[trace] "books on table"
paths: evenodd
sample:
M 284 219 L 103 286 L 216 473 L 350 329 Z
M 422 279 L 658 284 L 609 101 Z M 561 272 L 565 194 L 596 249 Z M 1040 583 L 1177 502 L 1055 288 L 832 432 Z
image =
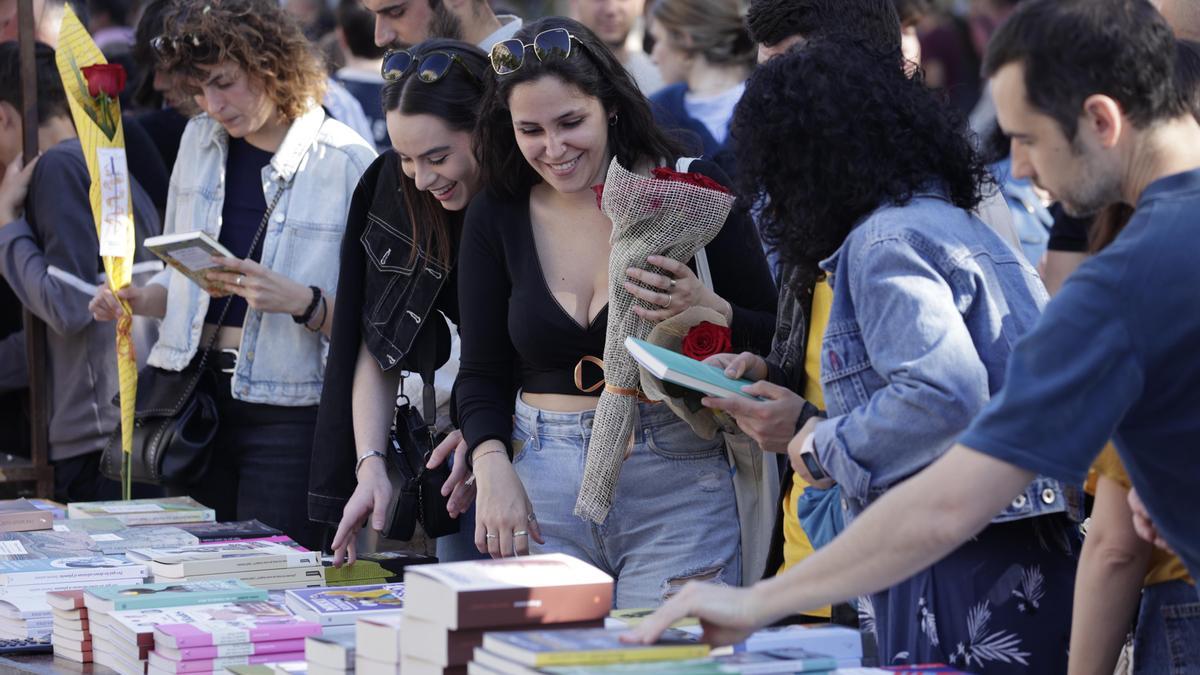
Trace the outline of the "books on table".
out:
M 79 502 L 68 504 L 68 514 L 70 518 L 82 518 L 109 517 L 117 519 L 128 525 L 167 524 L 215 521 L 215 511 L 202 505 L 189 497 L 167 497 L 161 498 L 119 501 Z
M 351 625 L 360 617 L 384 614 L 398 614 L 403 611 L 405 586 L 400 584 L 390 584 L 287 590 L 285 596 L 285 601 L 288 607 L 298 615 L 324 625 Z
M 143 245 L 170 266 L 205 289 L 210 285 L 204 276 L 209 270 L 218 271 L 223 269 L 211 260 L 213 256 L 236 257 L 225 247 L 207 233 L 200 231 L 181 232 L 145 238 Z
M 321 635 L 306 638 L 304 644 L 305 659 L 311 670 L 324 673 L 343 673 L 354 670 L 355 664 L 356 640 L 356 630 L 354 626 L 325 627 Z
M 51 528 L 54 518 L 52 512 L 38 507 L 24 498 L 10 500 L 0 500 L 0 532 L 19 532 L 35 530 L 43 530 Z
M 321 632 L 320 624 L 297 617 L 281 604 L 270 602 L 250 602 L 181 609 L 176 611 L 185 618 L 176 622 L 165 622 L 156 625 L 154 631 L 154 644 L 180 649 L 188 647 L 198 647 L 257 642 L 301 639 Z
M 79 663 L 90 663 L 92 659 L 92 643 L 90 627 L 89 613 L 84 603 L 84 591 L 79 590 L 46 593 L 45 603 L 51 607 L 52 621 L 51 640 L 55 656 Z
M 9 587 L 97 582 L 121 582 L 136 583 L 146 576 L 146 565 L 118 555 L 84 555 L 84 556 L 44 559 L 10 560 L 0 559 L 0 585 Z M 1 542 L 11 544 L 20 542 Z
M 848 667 L 860 665 L 864 654 L 863 647 L 863 635 L 855 629 L 831 624 L 791 625 L 765 628 L 755 632 L 743 642 L 733 647 L 734 652 L 756 652 L 792 649 L 800 649 L 829 656 L 838 661 L 838 667 Z
M 613 580 L 609 575 L 587 563 L 564 554 L 547 554 L 534 556 L 460 562 L 412 567 L 406 571 L 406 614 L 453 629 L 597 620 L 607 615 L 612 606 Z
M 68 557 L 79 556 L 87 553 L 109 555 L 124 553 L 131 548 L 156 546 L 161 547 L 192 545 L 199 542 L 196 537 L 174 526 L 128 526 L 116 518 L 98 517 L 55 521 L 50 530 L 0 534 L 0 549 L 9 549 L 5 559 L 12 559 L 17 556 L 27 559 Z M 21 545 L 7 544 L 2 542 L 16 542 Z M 20 554 L 20 546 L 24 548 L 25 554 Z
M 346 564 L 336 568 L 332 566 L 332 556 L 325 556 L 322 561 L 326 569 L 326 583 L 330 585 L 355 585 L 389 583 L 402 581 L 406 567 L 425 564 L 434 564 L 438 562 L 436 558 L 416 553 L 399 551 L 388 552 L 360 553 L 354 565 Z
M 722 369 L 703 363 L 684 355 L 634 337 L 630 336 L 625 339 L 624 346 L 629 353 L 641 367 L 659 379 L 679 385 L 707 395 L 718 397 L 741 397 L 755 399 L 755 397 L 742 391 L 742 387 L 754 384 L 749 380 L 728 378 Z
M 265 538 L 283 536 L 282 531 L 253 519 L 243 521 L 225 522 L 197 523 L 185 524 L 178 526 L 183 530 L 194 536 L 203 543 Z
M 528 630 L 527 626 L 492 627 L 475 629 L 448 630 L 436 624 L 406 614 L 401 620 L 399 630 L 400 650 L 407 656 L 440 666 L 460 666 L 468 664 L 476 648 L 482 645 L 484 636 L 487 632 Z M 545 625 L 546 629 L 601 628 L 605 625 L 604 620 Z
M 668 629 L 654 645 L 634 645 L 622 643 L 619 638 L 625 630 L 593 629 L 544 630 L 489 633 L 484 636 L 482 650 L 514 662 L 535 667 L 562 665 L 592 665 L 624 662 L 678 660 L 708 656 L 709 646 L 700 642 L 697 636 L 675 629 Z
M 127 553 L 131 558 L 145 561 L 157 579 L 162 577 L 176 579 L 201 575 L 230 575 L 269 569 L 320 568 L 320 557 L 317 553 L 299 550 L 274 542 L 248 541 L 234 541 L 201 544 L 171 548 L 133 549 Z
M 139 584 L 127 586 L 107 586 L 88 589 L 84 598 L 84 604 L 95 611 L 106 612 L 136 609 L 145 609 L 252 601 L 263 601 L 267 599 L 267 591 L 249 585 L 239 579 L 222 579 L 199 582 Z

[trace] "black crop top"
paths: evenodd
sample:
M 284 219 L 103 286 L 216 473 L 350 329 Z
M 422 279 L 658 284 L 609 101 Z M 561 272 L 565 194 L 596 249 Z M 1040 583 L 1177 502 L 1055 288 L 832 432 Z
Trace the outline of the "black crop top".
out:
M 529 211 L 529 192 L 516 199 L 503 199 L 486 192 L 474 197 L 466 215 L 458 268 L 462 347 L 456 394 L 459 422 L 471 449 L 491 438 L 510 444 L 515 389 L 531 393 L 584 394 L 575 384 L 574 369 L 584 356 L 603 358 L 607 327 L 607 306 L 585 328 L 563 309 L 550 292 L 537 257 Z M 706 248 L 716 292 L 733 306 L 733 349 L 767 353 L 774 330 L 777 295 L 754 225 L 744 210 L 735 207 L 720 233 Z M 728 183 L 723 174 L 712 162 L 696 161 L 691 169 Z M 603 378 L 599 367 L 584 365 L 582 375 L 585 388 Z

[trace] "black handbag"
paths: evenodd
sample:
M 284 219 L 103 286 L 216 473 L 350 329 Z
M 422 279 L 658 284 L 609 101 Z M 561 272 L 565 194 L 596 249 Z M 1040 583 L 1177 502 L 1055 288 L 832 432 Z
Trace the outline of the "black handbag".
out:
M 441 495 L 441 489 L 450 474 L 449 461 L 445 462 L 431 470 L 425 466 L 435 446 L 434 422 L 436 418 L 436 399 L 434 386 L 436 350 L 436 331 L 429 325 L 423 332 L 418 356 L 419 370 L 423 380 L 423 407 L 429 418 L 429 422 L 412 406 L 402 387 L 389 436 L 389 448 L 386 459 L 389 477 L 393 487 L 393 495 L 383 533 L 387 539 L 407 541 L 412 538 L 418 521 L 428 538 L 436 538 L 456 533 L 460 530 L 459 519 L 450 517 L 446 507 L 449 497 Z
M 214 373 L 205 366 L 220 332 L 215 330 L 198 358 L 180 372 L 148 366 L 139 371 L 134 418 L 133 446 L 131 452 L 131 478 L 133 482 L 176 487 L 187 487 L 198 482 L 206 473 L 212 457 L 212 444 L 220 427 L 215 395 L 219 384 Z M 124 456 L 120 425 L 103 448 L 100 460 L 100 472 L 109 479 L 121 481 Z M 287 186 L 280 186 L 266 210 L 247 254 L 253 251 L 264 234 L 271 215 Z M 217 321 L 217 326 L 222 323 L 232 303 L 227 301 Z M 119 405 L 119 394 L 113 401 Z

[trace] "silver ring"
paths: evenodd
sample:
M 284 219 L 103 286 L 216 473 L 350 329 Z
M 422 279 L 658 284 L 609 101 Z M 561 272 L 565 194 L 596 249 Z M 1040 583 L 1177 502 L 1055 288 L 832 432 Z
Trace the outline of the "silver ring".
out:
M 514 537 L 524 536 L 528 536 L 528 532 L 524 530 L 519 530 L 521 531 L 514 531 L 513 534 Z
M 677 279 L 675 278 L 670 278 L 669 280 L 669 284 L 671 288 L 675 288 L 677 284 Z
M 494 539 L 498 538 L 498 535 L 493 534 L 489 533 L 486 533 L 485 536 L 486 539 Z
M 667 297 L 668 299 L 667 303 L 662 307 L 667 308 L 668 308 L 672 305 L 673 301 L 673 296 L 671 293 L 667 293 Z
M 528 514 L 527 518 L 527 522 L 531 523 L 536 521 L 536 515 L 532 512 Z
M 243 275 L 239 275 L 235 280 L 235 284 L 239 286 L 242 286 Z

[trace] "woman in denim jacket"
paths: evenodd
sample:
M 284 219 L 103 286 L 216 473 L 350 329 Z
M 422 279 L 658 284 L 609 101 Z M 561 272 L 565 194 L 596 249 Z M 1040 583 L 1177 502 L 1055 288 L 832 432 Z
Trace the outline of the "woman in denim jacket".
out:
M 369 515 L 373 529 L 383 530 L 392 493 L 384 457 L 402 370 L 416 372 L 427 357 L 440 367 L 450 354 L 450 331 L 442 315 L 459 322 L 455 262 L 464 211 L 479 189 L 479 168 L 471 148 L 471 134 L 477 118 L 475 102 L 481 95 L 490 70 L 484 53 L 472 44 L 435 38 L 408 50 L 388 53 L 382 64 L 387 82 L 381 94 L 394 151 L 380 156 L 365 173 L 352 198 L 339 276 L 341 308 L 333 330 L 329 372 L 319 414 L 309 498 L 312 519 L 339 525 L 332 543 L 336 562 L 355 559 L 355 534 Z M 462 546 L 456 546 L 454 535 L 438 539 L 439 559 L 480 557 L 473 545 L 473 523 L 468 516 L 461 528 Z M 460 515 L 474 498 L 469 486 L 459 488 L 449 505 L 452 515 Z M 455 430 L 440 447 L 453 449 L 462 435 Z M 458 484 L 466 465 L 460 464 L 451 485 Z M 410 387 L 407 396 L 420 395 Z
M 802 478 L 820 488 L 838 484 L 847 518 L 945 452 L 1003 382 L 1004 367 L 1013 345 L 1035 322 L 1047 297 L 1033 268 L 971 212 L 978 204 L 984 168 L 962 131 L 961 121 L 915 78 L 910 81 L 892 61 L 848 44 L 816 43 L 759 67 L 739 107 L 733 126 L 743 189 L 767 200 L 767 235 L 788 264 L 825 274 L 832 296 L 819 357 L 822 390 L 828 418 L 808 418 L 787 448 L 792 466 Z M 945 661 L 974 672 L 1064 672 L 1077 541 L 1063 490 L 1054 480 L 1039 478 L 979 536 L 914 578 L 859 601 L 861 627 L 876 634 L 883 665 Z
M 179 273 L 167 270 L 144 287 L 121 290 L 134 313 L 162 317 L 159 339 L 148 356 L 150 365 L 169 370 L 203 367 L 213 370 L 218 382 L 216 397 L 220 423 L 209 470 L 188 489 L 192 497 L 216 509 L 218 520 L 257 518 L 280 529 L 307 548 L 321 547 L 320 529 L 307 520 L 305 504 L 310 452 L 338 279 L 330 262 L 340 246 L 351 190 L 376 153 L 361 137 L 325 114 L 318 104 L 324 84 L 323 68 L 294 22 L 270 0 L 225 0 L 174 5 L 164 19 L 164 34 L 154 41 L 159 68 L 180 77 L 205 113 L 189 121 L 171 179 L 163 230 L 166 234 L 201 231 L 218 240 L 237 257 L 215 259 L 206 290 Z M 96 319 L 114 319 L 122 309 L 105 289 L 92 302 Z

